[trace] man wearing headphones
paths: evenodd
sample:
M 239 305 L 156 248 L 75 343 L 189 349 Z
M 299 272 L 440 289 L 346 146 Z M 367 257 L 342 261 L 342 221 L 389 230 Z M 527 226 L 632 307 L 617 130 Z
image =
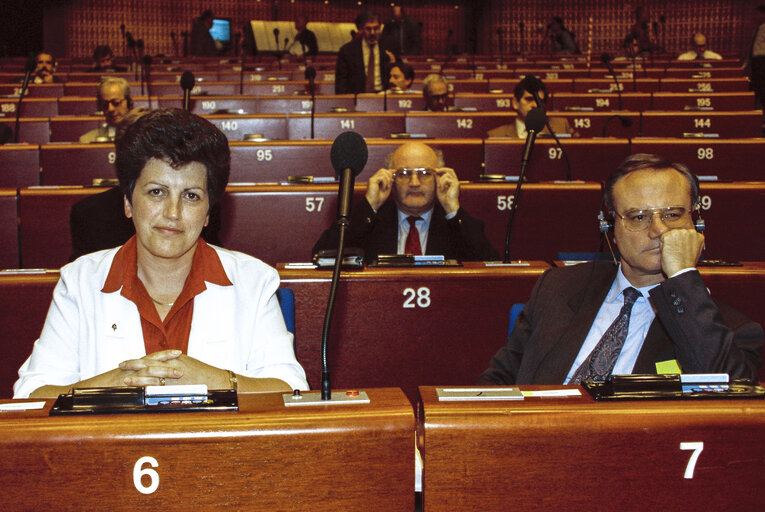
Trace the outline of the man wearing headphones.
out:
M 683 166 L 654 155 L 636 154 L 627 158 L 608 179 L 605 186 L 604 204 L 612 219 L 613 239 L 620 252 L 620 264 L 592 263 L 548 270 L 538 281 L 505 346 L 499 350 L 478 382 L 484 384 L 577 384 L 585 380 L 603 380 L 611 374 L 700 373 L 721 372 L 730 374 L 731 379 L 742 378 L 756 380 L 763 343 L 763 328 L 734 309 L 713 299 L 695 267 L 705 243 L 700 221 L 694 224 L 693 215 L 698 212 L 699 198 L 698 179 Z
M 128 83 L 125 79 L 117 77 L 110 77 L 102 80 L 98 87 L 97 94 L 97 99 L 99 111 L 103 112 L 106 121 L 103 125 L 84 134 L 79 139 L 79 143 L 104 142 L 113 141 L 119 124 L 132 107 L 133 103 L 130 94 L 130 88 Z

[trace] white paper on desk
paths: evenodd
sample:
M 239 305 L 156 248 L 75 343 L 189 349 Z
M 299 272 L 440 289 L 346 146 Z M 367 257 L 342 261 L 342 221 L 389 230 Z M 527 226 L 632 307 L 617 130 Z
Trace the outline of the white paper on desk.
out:
M 19 411 L 41 409 L 45 406 L 46 401 L 40 401 L 36 402 L 18 402 L 6 403 L 0 404 L 0 412 L 15 411 Z
M 527 391 L 523 391 L 522 394 L 527 397 L 558 397 L 577 396 L 581 396 L 579 389 L 574 388 L 572 389 L 561 389 L 545 390 Z
M 479 388 L 435 388 L 440 401 L 487 401 L 510 400 L 523 400 L 523 396 L 518 387 L 500 387 L 490 388 L 483 387 Z

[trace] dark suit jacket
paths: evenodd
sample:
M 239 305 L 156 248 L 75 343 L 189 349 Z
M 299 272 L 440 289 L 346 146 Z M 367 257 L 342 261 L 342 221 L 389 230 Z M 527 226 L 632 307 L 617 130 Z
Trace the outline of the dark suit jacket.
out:
M 132 220 L 125 216 L 123 197 L 118 186 L 98 194 L 94 194 L 83 199 L 74 204 L 70 212 L 70 227 L 72 247 L 71 261 L 85 254 L 122 245 L 136 233 Z M 220 205 L 216 204 L 211 211 L 209 225 L 202 230 L 202 236 L 209 244 L 221 245 L 218 235 L 220 227 Z
M 616 275 L 616 267 L 609 263 L 591 263 L 548 270 L 538 281 L 505 346 L 499 350 L 478 381 L 483 384 L 561 384 L 571 368 Z M 632 373 L 656 374 L 655 363 L 676 359 L 685 373 L 728 372 L 732 378 L 756 379 L 763 345 L 763 328 L 731 307 L 713 300 L 697 271 L 690 271 L 665 281 L 650 291 L 650 298 L 656 310 L 656 318 L 650 326 Z
M 342 46 L 339 50 L 336 63 L 335 80 L 335 94 L 353 94 L 365 92 L 366 80 L 365 64 L 363 59 L 362 38 L 358 38 Z M 390 60 L 385 51 L 387 48 L 382 41 L 378 41 L 380 56 L 380 70 L 383 88 L 387 88 L 389 83 L 389 72 L 388 67 Z
M 511 123 L 494 128 L 488 131 L 487 137 L 492 138 L 504 137 L 511 138 L 519 138 L 516 127 L 515 120 Z M 578 135 L 572 130 L 567 118 L 554 117 L 549 118 L 549 123 L 556 135 L 557 134 L 571 134 L 574 136 Z M 550 134 L 548 127 L 545 127 L 541 133 L 546 134 Z
M 432 216 L 425 253 L 431 255 L 443 255 L 449 259 L 457 259 L 461 261 L 480 261 L 499 260 L 499 255 L 484 235 L 483 222 L 470 216 L 461 207 L 454 218 L 447 220 L 443 208 L 436 203 Z M 359 247 L 364 249 L 366 262 L 376 259 L 379 254 L 396 254 L 398 246 L 398 219 L 396 203 L 391 199 L 387 200 L 376 214 L 365 198 L 352 209 L 350 226 L 346 233 L 345 247 Z M 337 249 L 338 229 L 334 224 L 330 229 L 326 230 L 313 248 L 314 255 L 320 250 Z

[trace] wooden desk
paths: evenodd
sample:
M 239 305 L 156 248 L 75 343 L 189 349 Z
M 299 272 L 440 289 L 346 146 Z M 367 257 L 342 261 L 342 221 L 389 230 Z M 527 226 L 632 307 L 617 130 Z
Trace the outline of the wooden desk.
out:
M 761 208 L 765 201 L 765 182 L 754 182 L 715 183 L 707 182 L 700 183 L 700 191 L 702 206 L 701 214 L 706 223 L 705 235 L 705 257 L 733 261 L 765 261 L 765 245 L 754 233 L 765 224 L 765 211 Z
M 699 139 L 639 138 L 632 140 L 632 153 L 649 153 L 658 154 L 674 162 L 678 162 L 688 166 L 693 173 L 700 176 L 711 176 L 721 180 L 744 181 L 750 180 L 754 181 L 765 180 L 765 170 L 762 165 L 757 164 L 765 153 L 765 138 L 727 139 L 713 139 L 709 138 Z
M 58 102 L 57 98 L 50 97 L 36 98 L 32 97 L 28 99 L 26 96 L 21 106 L 21 117 L 52 117 L 58 115 Z M 18 103 L 18 98 L 4 98 L 0 100 L 0 111 L 5 117 L 15 119 Z
M 28 117 L 20 119 L 18 141 L 31 144 L 43 144 L 50 142 L 50 134 L 49 119 L 42 117 Z M 15 134 L 15 117 L 10 117 L 6 118 L 0 118 L 0 123 L 7 125 Z
M 685 79 L 663 78 L 660 82 L 660 91 L 665 92 L 744 92 L 749 90 L 749 79 L 745 77 L 743 75 L 735 78 L 697 78 Z
M 488 366 L 489 360 L 506 341 L 509 309 L 513 303 L 526 301 L 535 282 L 548 265 L 542 262 L 532 262 L 529 266 L 487 267 L 482 263 L 466 263 L 463 267 L 387 269 L 369 268 L 362 271 L 348 271 L 341 274 L 329 346 L 329 360 L 333 387 L 369 387 L 392 386 L 400 387 L 415 404 L 418 385 L 446 383 L 456 385 L 471 385 Z M 320 382 L 320 350 L 322 329 L 332 270 L 292 270 L 279 265 L 282 286 L 291 288 L 295 293 L 297 358 L 305 369 L 311 387 L 316 388 Z
M 0 146 L 0 179 L 0 187 L 18 188 L 39 185 L 40 181 L 39 147 L 35 144 L 25 144 L 22 143 Z
M 281 394 L 239 394 L 239 412 L 110 415 L 81 417 L 47 417 L 48 410 L 6 413 L 0 418 L 2 461 L 3 506 L 10 510 L 129 510 L 144 509 L 173 511 L 204 510 L 284 510 L 317 511 L 355 510 L 376 511 L 411 511 L 414 507 L 414 414 L 406 398 L 399 389 L 368 389 L 370 405 L 326 405 L 297 408 L 283 406 Z
M 42 185 L 77 185 L 88 186 L 92 185 L 94 179 L 115 179 L 117 175 L 114 163 L 116 158 L 115 147 L 113 143 L 101 143 L 81 144 L 77 143 L 63 144 L 45 144 L 40 147 L 40 180 Z
M 60 83 L 54 83 L 50 84 L 29 84 L 27 91 L 25 96 L 36 98 L 41 98 L 58 97 L 63 96 L 64 84 Z M 24 75 L 22 70 L 18 78 L 20 83 L 4 84 L 0 84 L 0 96 L 11 96 L 9 95 L 19 96 L 21 91 L 22 85 L 21 81 Z
M 0 269 L 5 268 L 18 268 L 19 262 L 18 228 L 17 219 L 17 196 L 16 189 L 0 188 Z
M 595 111 L 615 111 L 619 110 L 619 97 L 615 92 L 598 94 L 594 93 L 558 93 L 553 96 L 551 104 L 554 110 L 569 111 L 573 111 L 580 110 L 584 108 L 591 109 Z M 622 94 L 622 110 L 641 112 L 648 109 L 651 103 L 651 95 L 647 93 L 638 93 L 626 92 Z
M 406 132 L 413 134 L 425 134 L 429 137 L 442 138 L 485 138 L 488 131 L 502 125 L 514 122 L 515 112 L 408 112 L 406 116 Z
M 753 138 L 762 136 L 762 110 L 749 110 L 745 111 L 727 112 L 720 111 L 708 112 L 643 112 L 641 135 L 652 137 L 674 137 L 683 138 L 685 133 L 695 134 L 699 133 L 708 134 L 715 134 L 721 138 Z
M 3 319 L 3 329 L 0 333 L 0 345 L 3 356 L 0 360 L 0 398 L 11 398 L 13 394 L 13 384 L 18 378 L 18 370 L 31 353 L 34 342 L 40 335 L 51 302 L 53 289 L 59 278 L 59 271 L 24 273 L 19 274 L 7 273 L 0 274 L 0 303 L 4 305 L 0 313 Z
M 590 510 L 759 510 L 765 501 L 761 477 L 765 464 L 765 401 L 658 401 L 611 403 L 596 403 L 587 395 L 568 398 L 527 398 L 521 401 L 481 402 L 438 402 L 434 387 L 420 387 L 422 405 L 418 415 L 418 442 L 423 459 L 423 485 L 424 511 L 544 510 L 549 511 Z M 551 389 L 549 385 L 521 389 Z
M 754 92 L 748 91 L 746 92 L 709 92 L 705 93 L 701 92 L 690 93 L 684 92 L 679 93 L 669 92 L 657 92 L 652 95 L 652 103 L 651 108 L 655 110 L 678 110 L 708 108 L 724 111 L 747 110 L 751 110 L 755 108 Z
M 316 139 L 326 139 L 333 140 L 341 133 L 348 131 L 355 131 L 364 137 L 375 138 L 388 138 L 393 133 L 401 133 L 406 131 L 404 114 L 397 112 L 357 113 L 331 113 L 315 114 L 314 119 L 314 130 Z M 289 114 L 287 122 L 288 138 L 292 140 L 311 139 L 311 114 L 297 113 L 299 114 Z

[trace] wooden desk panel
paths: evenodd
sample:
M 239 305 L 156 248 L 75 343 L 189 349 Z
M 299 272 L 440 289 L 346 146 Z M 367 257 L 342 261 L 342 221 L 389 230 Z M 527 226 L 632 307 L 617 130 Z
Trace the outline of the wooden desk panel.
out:
M 485 267 L 483 263 L 466 263 L 464 267 L 439 269 L 369 269 L 342 273 L 333 320 L 329 349 L 331 376 L 334 387 L 373 387 L 393 385 L 401 388 L 415 404 L 418 385 L 445 382 L 456 385 L 471 385 L 486 368 L 490 359 L 507 339 L 509 307 L 514 303 L 526 301 L 535 282 L 548 265 L 535 261 L 531 266 L 509 267 Z M 295 292 L 297 356 L 304 367 L 312 389 L 320 383 L 320 346 L 323 321 L 331 278 L 331 270 L 289 270 L 279 268 L 283 286 L 291 288 Z
M 19 274 L 6 273 L 0 274 L 0 303 L 4 304 L 0 312 L 3 322 L 3 329 L 0 333 L 0 345 L 3 356 L 0 360 L 0 398 L 13 398 L 13 385 L 18 378 L 18 370 L 31 353 L 35 341 L 40 335 L 51 302 L 53 289 L 59 278 L 59 271 Z
M 765 401 L 732 401 L 595 403 L 588 395 L 563 399 L 528 398 L 522 401 L 438 403 L 434 388 L 421 386 L 422 408 L 418 418 L 418 441 L 423 458 L 424 512 L 459 510 L 463 512 L 493 510 L 758 510 L 765 500 L 760 474 L 765 466 L 765 447 L 761 441 L 765 428 Z M 680 443 L 704 443 L 698 453 Z M 691 478 L 683 477 L 693 467 Z M 537 386 L 522 389 L 552 388 Z
M 601 94 L 605 91 L 616 92 L 616 85 L 612 78 L 577 78 L 573 80 L 573 89 L 569 92 L 580 93 L 592 93 Z M 651 93 L 659 90 L 659 79 L 643 78 L 642 72 L 639 70 L 638 75 L 634 82 L 631 78 L 622 78 L 617 76 L 621 90 L 626 93 L 627 92 Z M 631 74 L 631 69 L 628 70 Z
M 259 112 L 258 107 L 258 99 L 254 96 L 235 96 L 196 96 L 190 97 L 189 105 L 190 111 L 198 115 L 206 115 L 228 111 L 236 114 L 240 109 L 245 114 L 254 114 Z M 183 108 L 183 95 L 159 97 L 158 105 L 163 108 Z
M 239 93 L 239 84 L 232 82 L 198 82 L 191 91 L 191 96 L 234 95 Z M 179 82 L 156 82 L 152 81 L 150 91 L 153 96 L 171 96 L 184 94 Z M 131 85 L 133 91 L 141 91 L 137 86 Z M 245 88 L 245 94 L 255 94 L 248 92 Z M 148 92 L 147 87 L 143 90 Z
M 515 87 L 522 77 L 508 79 L 502 78 L 495 78 L 489 75 L 488 91 L 481 91 L 484 92 L 496 92 L 513 93 Z M 548 91 L 553 95 L 560 92 L 573 92 L 573 79 L 560 79 L 558 80 L 545 80 L 545 85 Z
M 257 82 L 273 80 L 281 81 L 284 80 L 302 80 L 304 77 L 304 71 L 299 72 L 299 76 L 293 76 L 297 74 L 289 70 L 280 71 L 276 70 L 254 69 L 246 67 L 243 74 L 238 70 L 225 70 L 219 69 L 218 74 L 218 81 L 239 82 L 240 78 L 245 82 Z
M 100 116 L 100 114 L 96 114 L 99 108 L 96 101 L 96 85 L 88 96 L 81 97 L 71 96 L 62 97 L 58 99 L 58 115 L 65 116 Z M 133 107 L 148 107 L 150 99 L 146 96 L 139 96 L 137 95 L 133 97 Z M 152 106 L 156 109 L 158 99 L 152 95 Z M 171 106 L 180 107 L 180 104 Z M 165 107 L 171 105 L 161 105 Z
M 16 188 L 39 185 L 40 180 L 39 150 L 37 145 L 29 144 L 19 144 L 17 145 L 5 145 L 0 147 L 0 180 L 0 187 Z
M 227 137 L 231 141 L 239 141 L 244 140 L 245 135 L 252 134 L 259 134 L 268 139 L 282 140 L 287 139 L 287 119 L 285 115 L 281 114 L 237 115 L 232 115 L 222 114 L 220 115 L 205 115 L 204 117 L 220 129 Z
M 512 100 L 514 96 L 511 91 L 503 94 L 468 94 L 464 93 L 455 95 L 453 99 L 454 106 L 458 108 L 472 108 L 481 111 L 492 111 L 507 112 L 515 118 L 515 112 L 512 107 Z
M 558 183 L 526 184 L 522 189 L 519 207 L 516 213 L 510 244 L 511 260 L 522 259 L 553 261 L 559 251 L 591 252 L 598 249 L 600 237 L 596 224 L 596 218 L 601 199 L 601 187 L 599 183 Z M 486 236 L 499 253 L 503 254 L 504 250 L 508 213 L 506 205 L 514 200 L 516 184 L 477 184 L 461 186 L 460 203 L 471 215 L 484 221 Z
M 20 119 L 18 140 L 20 143 L 37 144 L 44 144 L 50 142 L 50 128 L 48 118 L 28 118 Z M 15 117 L 13 118 L 0 118 L 0 123 L 7 125 L 15 134 Z
M 749 111 L 727 112 L 718 111 L 710 112 L 644 112 L 642 116 L 642 135 L 650 137 L 674 137 L 683 138 L 685 133 L 694 134 L 715 134 L 722 138 L 750 138 L 762 136 L 762 111 L 754 110 Z
M 502 125 L 514 122 L 515 113 L 497 112 L 409 112 L 406 116 L 406 132 L 413 134 L 425 134 L 429 137 L 438 138 L 485 138 L 488 131 Z
M 619 116 L 630 119 L 632 125 L 624 127 L 618 119 L 613 116 L 617 113 L 607 111 L 601 112 L 548 112 L 548 116 L 553 117 L 563 117 L 568 118 L 571 127 L 580 138 L 598 138 L 604 136 L 604 127 L 606 127 L 605 136 L 617 138 L 631 138 L 636 136 L 640 133 L 641 119 L 641 112 L 622 111 L 618 112 Z
M 0 269 L 5 268 L 18 268 L 19 262 L 18 228 L 17 219 L 17 196 L 16 189 L 12 189 L 0 188 Z M 5 304 L 5 302 L 0 302 L 0 304 Z
M 765 182 L 711 183 L 701 183 L 700 191 L 702 202 L 702 215 L 706 223 L 705 236 L 705 258 L 720 259 L 731 261 L 765 261 L 765 246 L 757 236 L 753 237 L 752 227 L 765 225 L 765 214 L 762 210 L 762 206 L 765 202 Z
M 656 110 L 693 110 L 703 108 L 709 108 L 722 111 L 751 110 L 756 108 L 754 92 L 729 92 L 687 93 L 657 92 L 652 95 L 652 102 L 651 109 Z
M 628 141 L 623 139 L 560 139 L 569 157 L 572 179 L 604 182 L 614 169 L 630 154 Z M 553 139 L 548 138 L 537 138 L 527 169 L 526 179 L 534 182 L 566 179 L 566 165 L 562 153 Z M 518 176 L 525 140 L 521 139 L 487 139 L 484 144 L 485 174 L 501 174 Z
M 291 96 L 297 94 L 306 94 L 308 91 L 308 80 L 287 81 L 277 80 L 267 80 L 260 82 L 245 82 L 243 85 L 243 93 L 249 95 L 286 95 Z M 318 80 L 315 82 L 316 94 L 334 94 L 334 83 Z M 236 89 L 234 93 L 238 93 L 239 89 L 238 81 L 235 85 Z
M 29 84 L 27 91 L 25 95 L 32 98 L 52 98 L 63 96 L 64 84 L 58 83 L 54 83 L 52 84 Z M 21 70 L 21 76 L 18 77 L 20 83 L 10 84 L 0 84 L 0 96 L 19 96 L 21 91 L 22 81 L 24 74 Z
M 300 408 L 284 407 L 280 393 L 239 394 L 239 412 L 86 416 L 47 418 L 47 410 L 3 415 L 0 425 L 3 430 L 0 485 L 4 487 L 4 506 L 11 510 L 27 509 L 32 502 L 37 510 L 128 510 L 145 509 L 175 511 L 200 510 L 277 510 L 332 511 L 340 510 L 411 511 L 414 507 L 414 418 L 411 406 L 399 389 L 369 389 L 369 405 L 331 405 Z M 157 489 L 144 495 L 153 480 L 147 475 L 136 485 L 134 473 L 142 470 L 158 479 Z M 141 461 L 150 456 L 156 467 Z
M 721 180 L 745 181 L 750 180 L 756 181 L 765 180 L 765 168 L 760 164 L 760 160 L 765 151 L 765 139 L 761 138 L 757 139 L 663 139 L 639 138 L 632 141 L 632 153 L 655 153 L 663 156 L 671 161 L 682 163 L 688 166 L 692 172 L 700 176 L 714 176 Z
M 114 162 L 116 157 L 114 143 L 100 143 L 86 144 L 72 143 L 70 144 L 55 144 L 41 145 L 40 150 L 41 184 L 46 186 L 53 185 L 74 185 L 91 186 L 94 179 L 113 179 L 117 177 Z
M 314 131 L 316 139 L 334 139 L 340 134 L 346 131 L 354 131 L 366 138 L 388 138 L 393 133 L 401 133 L 406 131 L 404 113 L 390 112 L 380 113 L 337 113 L 315 114 L 314 119 Z M 311 139 L 311 119 L 310 114 L 289 114 L 287 122 L 288 138 L 292 140 Z
M 58 115 L 58 104 L 56 98 L 43 97 L 43 98 L 25 97 L 21 107 L 21 117 L 53 117 Z M 18 103 L 18 98 L 4 98 L 0 100 L 0 112 L 7 118 L 11 118 L 15 119 Z
M 261 96 L 258 97 L 258 112 L 263 113 L 294 113 L 299 112 L 303 113 L 311 111 L 311 99 L 310 95 L 293 96 Z M 336 109 L 344 109 L 349 113 L 354 112 L 356 108 L 353 95 L 319 95 L 315 97 L 316 106 L 315 113 L 329 113 Z
M 103 116 L 59 116 L 50 119 L 50 142 L 78 142 L 80 137 L 86 133 L 101 126 L 104 122 Z
M 556 93 L 552 98 L 552 109 L 562 111 L 575 111 L 585 109 L 591 109 L 594 111 L 615 111 L 619 110 L 619 99 L 617 93 L 606 93 L 602 94 L 588 93 Z M 651 101 L 651 95 L 647 93 L 625 93 L 622 94 L 622 110 L 640 112 L 649 108 Z
M 425 111 L 425 101 L 421 93 L 413 93 L 401 94 L 389 92 L 387 96 L 387 108 L 389 112 L 398 112 L 421 111 Z M 384 111 L 384 106 L 385 98 L 377 94 L 358 94 L 356 102 L 356 111 L 361 112 L 380 112 Z
M 749 90 L 749 79 L 743 76 L 735 78 L 699 78 L 683 79 L 663 78 L 660 82 L 660 92 L 744 92 Z
M 669 78 L 701 79 L 714 78 L 740 78 L 746 76 L 744 68 L 740 65 L 728 67 L 681 68 L 671 68 L 665 70 L 664 77 Z
M 331 164 L 330 153 L 333 140 L 308 140 L 306 141 L 234 142 L 230 144 L 232 159 L 230 182 L 261 183 L 286 181 L 289 176 L 306 176 L 335 177 L 335 172 Z M 446 165 L 454 168 L 461 180 L 475 181 L 481 176 L 483 159 L 483 143 L 479 140 L 470 140 L 439 139 L 425 141 L 431 146 L 443 152 Z M 407 139 L 367 139 L 368 159 L 367 164 L 361 174 L 356 178 L 356 182 L 365 182 L 379 169 L 385 166 L 385 158 Z

